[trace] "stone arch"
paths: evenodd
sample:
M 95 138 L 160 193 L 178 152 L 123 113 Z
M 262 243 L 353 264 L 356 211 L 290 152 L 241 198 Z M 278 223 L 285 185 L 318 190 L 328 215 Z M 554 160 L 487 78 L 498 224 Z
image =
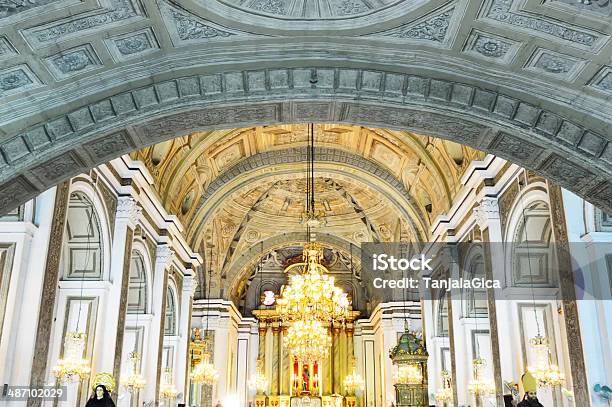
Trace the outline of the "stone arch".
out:
M 5 212 L 64 179 L 130 151 L 193 131 L 275 123 L 318 122 L 335 122 L 413 131 L 450 140 L 499 155 L 556 182 L 608 211 L 612 210 L 612 148 L 607 137 L 610 125 L 594 112 L 581 112 L 569 105 L 492 86 L 487 81 L 448 79 L 448 75 L 423 70 L 411 75 L 403 69 L 363 69 L 352 66 L 297 68 L 265 65 L 269 68 L 186 76 L 168 71 L 160 79 L 119 92 L 107 91 L 104 95 L 75 102 L 73 110 L 51 115 L 46 119 L 25 123 L 18 120 L 3 129 L 6 134 L 0 147 L 0 211 Z M 319 78 L 314 85 L 309 82 L 312 77 Z

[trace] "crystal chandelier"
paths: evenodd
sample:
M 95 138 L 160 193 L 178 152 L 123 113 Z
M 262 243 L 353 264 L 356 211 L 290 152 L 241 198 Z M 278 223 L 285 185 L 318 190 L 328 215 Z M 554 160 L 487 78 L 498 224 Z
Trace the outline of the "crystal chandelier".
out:
M 173 383 L 172 372 L 172 368 L 166 368 L 164 372 L 163 382 L 160 386 L 159 394 L 160 398 L 165 399 L 174 399 L 177 395 L 177 391 Z
M 356 361 L 353 356 L 351 363 L 351 372 L 344 380 L 343 384 L 346 390 L 349 394 L 353 394 L 357 391 L 360 391 L 364 389 L 365 383 L 364 379 L 357 373 L 356 365 Z
M 419 366 L 415 364 L 404 364 L 399 366 L 397 373 L 394 376 L 394 384 L 421 384 L 423 378 L 421 370 Z
M 334 286 L 334 278 L 328 275 L 329 271 L 321 263 L 323 256 L 323 249 L 321 245 L 316 243 L 309 243 L 304 246 L 303 257 L 303 262 L 294 264 L 285 269 L 286 273 L 297 271 L 290 278 L 289 284 L 282 289 L 281 296 L 277 301 L 277 309 L 282 319 L 286 321 L 305 320 L 316 320 L 343 323 L 349 313 L 349 302 L 347 294 L 339 288 Z
M 283 338 L 284 344 L 289 350 L 293 356 L 303 363 L 308 364 L 323 360 L 327 355 L 331 346 L 332 339 L 322 322 L 317 320 L 299 320 L 293 322 L 287 330 L 287 334 Z
M 538 382 L 538 387 L 549 387 L 562 386 L 565 382 L 565 378 L 557 365 L 551 363 L 550 356 L 549 342 L 547 338 L 539 334 L 530 340 L 531 346 L 535 354 L 536 362 L 535 366 L 529 366 L 528 370 Z
M 210 354 L 207 352 L 203 352 L 202 356 L 202 360 L 193 370 L 190 375 L 191 380 L 196 383 L 206 384 L 210 385 L 215 384 L 219 377 L 218 371 L 214 367 L 210 360 Z
M 482 377 L 483 373 L 482 371 L 487 362 L 481 358 L 477 358 L 473 360 L 473 379 L 468 385 L 468 391 L 472 394 L 477 398 L 482 396 L 486 396 L 491 395 L 495 393 L 495 386 L 493 382 Z
M 263 360 L 258 358 L 257 363 L 256 374 L 249 379 L 248 384 L 249 387 L 256 390 L 258 394 L 265 394 L 268 388 L 269 382 L 265 375 L 263 367 Z
M 81 332 L 67 332 L 64 343 L 64 357 L 58 360 L 56 364 L 52 369 L 53 375 L 59 380 L 65 382 L 75 382 L 87 379 L 91 371 L 88 360 L 82 358 L 85 347 L 86 338 L 86 334 Z
M 141 359 L 140 352 L 134 351 L 129 353 L 128 357 L 130 361 L 132 368 L 130 375 L 125 379 L 124 385 L 128 390 L 131 393 L 138 391 L 145 387 L 146 381 L 139 371 L 139 363 Z
M 453 398 L 453 392 L 451 382 L 451 378 L 450 373 L 446 370 L 441 371 L 442 381 L 442 387 L 438 389 L 435 395 L 435 400 L 444 403 L 448 402 L 452 402 Z

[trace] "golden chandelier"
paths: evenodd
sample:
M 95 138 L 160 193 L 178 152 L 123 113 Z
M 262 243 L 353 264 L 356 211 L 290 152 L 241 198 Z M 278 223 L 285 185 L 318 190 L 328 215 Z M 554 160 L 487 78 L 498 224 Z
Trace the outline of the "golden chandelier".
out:
M 161 399 L 175 399 L 178 393 L 173 383 L 173 377 L 172 379 L 173 372 L 171 368 L 166 368 L 164 371 L 164 375 L 162 384 L 160 386 L 159 395 Z
M 328 269 L 321 264 L 323 257 L 323 249 L 321 245 L 316 243 L 309 243 L 304 246 L 303 257 L 303 262 L 293 264 L 285 269 L 286 273 L 296 272 L 290 276 L 289 284 L 282 289 L 281 296 L 277 301 L 277 309 L 282 319 L 286 321 L 313 320 L 342 323 L 347 318 L 349 310 L 349 302 L 347 294 L 339 288 L 334 286 L 334 278 L 328 275 Z
M 130 375 L 126 378 L 123 384 L 127 388 L 128 392 L 132 393 L 140 390 L 145 387 L 146 381 L 139 371 L 139 362 L 141 358 L 140 353 L 133 351 L 128 355 L 131 365 L 131 371 Z
M 452 402 L 453 398 L 453 393 L 450 373 L 446 370 L 442 370 L 441 374 L 442 380 L 442 387 L 437 390 L 435 394 L 435 400 L 444 403 L 448 402 Z
M 365 383 L 364 379 L 357 372 L 356 365 L 356 361 L 354 356 L 351 361 L 351 372 L 344 380 L 343 384 L 346 390 L 349 394 L 353 394 L 357 391 L 360 391 L 364 389 Z
M 285 346 L 290 350 L 291 354 L 303 363 L 308 364 L 323 360 L 327 355 L 332 343 L 332 339 L 328 332 L 328 330 L 321 321 L 309 319 L 294 321 L 287 330 L 287 334 L 283 337 Z
M 265 394 L 268 388 L 269 382 L 265 375 L 263 363 L 263 359 L 257 359 L 257 366 L 255 375 L 250 378 L 248 382 L 248 386 L 252 389 L 255 389 L 257 392 L 257 394 Z
M 215 383 L 218 379 L 219 375 L 217 371 L 214 367 L 210 360 L 210 354 L 207 352 L 203 352 L 201 361 L 193 370 L 190 375 L 191 380 L 195 383 L 198 383 L 211 385 Z
M 563 386 L 565 382 L 565 377 L 557 365 L 551 363 L 550 351 L 549 346 L 549 342 L 547 338 L 539 334 L 530 340 L 530 344 L 535 354 L 536 360 L 536 366 L 528 366 L 528 370 L 538 382 L 538 387 L 548 387 Z
M 483 374 L 482 370 L 486 364 L 485 360 L 481 358 L 477 358 L 473 360 L 473 379 L 468 385 L 468 391 L 472 394 L 477 398 L 483 396 L 487 396 L 491 395 L 495 393 L 495 387 L 494 383 L 490 380 L 483 378 Z
M 89 377 L 91 370 L 89 366 L 90 362 L 82 358 L 85 348 L 86 334 L 81 332 L 67 332 L 64 342 L 64 357 L 58 360 L 56 364 L 52 369 L 53 375 L 59 380 L 65 382 L 75 382 L 84 380 Z

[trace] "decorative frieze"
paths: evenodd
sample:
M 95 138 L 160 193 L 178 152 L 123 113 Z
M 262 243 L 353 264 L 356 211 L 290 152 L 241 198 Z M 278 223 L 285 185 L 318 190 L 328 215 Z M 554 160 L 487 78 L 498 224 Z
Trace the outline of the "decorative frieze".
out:
M 513 4 L 519 0 L 490 0 L 484 8 L 484 16 L 490 19 L 522 29 L 530 31 L 534 31 L 554 37 L 559 40 L 570 42 L 585 47 L 590 48 L 595 47 L 603 37 L 585 28 L 572 27 L 567 24 L 562 24 L 552 19 L 543 16 L 516 10 Z
M 58 23 L 53 23 L 41 26 L 36 26 L 22 31 L 22 34 L 33 48 L 39 48 L 47 46 L 48 44 L 66 40 L 74 37 L 90 33 L 99 29 L 106 29 L 119 23 L 125 24 L 126 20 L 142 15 L 142 12 L 139 5 L 131 0 L 108 0 L 109 7 L 101 9 L 96 13 L 88 13 L 81 17 L 71 18 Z
M 415 22 L 408 23 L 393 29 L 379 33 L 371 34 L 367 36 L 383 36 L 401 39 L 422 40 L 440 43 L 445 42 L 449 28 L 451 19 L 455 9 L 454 3 L 446 6 L 441 9 L 434 12 Z
M 597 90 L 608 94 L 612 94 L 612 67 L 608 66 L 604 66 L 596 75 L 590 82 L 589 86 Z
M 40 81 L 34 74 L 27 65 L 23 64 L 11 68 L 5 69 L 0 71 L 0 96 L 2 96 L 19 91 L 24 91 L 41 85 Z
M 47 58 L 45 61 L 49 69 L 58 80 L 59 80 L 95 69 L 101 67 L 102 65 L 98 57 L 90 43 L 85 45 L 67 50 Z
M 141 57 L 142 55 L 154 52 L 159 49 L 159 44 L 151 28 L 147 28 L 145 29 L 118 36 L 112 37 L 106 41 L 109 50 L 116 61 L 121 61 L 136 57 Z
M 525 69 L 532 71 L 550 75 L 567 80 L 573 79 L 579 72 L 585 63 L 583 60 L 566 55 L 540 48 L 539 47 L 534 53 L 527 63 Z
M 28 10 L 32 9 L 49 4 L 54 3 L 61 1 L 62 0 L 0 0 L 0 19 L 6 18 Z
M 509 63 L 516 53 L 520 44 L 516 42 L 500 36 L 475 30 L 470 35 L 463 52 L 482 58 L 482 57 L 502 63 Z

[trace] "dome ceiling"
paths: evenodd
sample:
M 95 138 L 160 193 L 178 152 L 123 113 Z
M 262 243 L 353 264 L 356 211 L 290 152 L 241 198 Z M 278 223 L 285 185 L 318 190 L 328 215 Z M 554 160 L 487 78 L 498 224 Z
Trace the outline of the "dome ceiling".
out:
M 259 13 L 276 17 L 292 19 L 308 19 L 312 20 L 336 18 L 337 19 L 357 16 L 369 14 L 396 4 L 404 2 L 404 0 L 216 0 L 222 3 L 253 13 Z

